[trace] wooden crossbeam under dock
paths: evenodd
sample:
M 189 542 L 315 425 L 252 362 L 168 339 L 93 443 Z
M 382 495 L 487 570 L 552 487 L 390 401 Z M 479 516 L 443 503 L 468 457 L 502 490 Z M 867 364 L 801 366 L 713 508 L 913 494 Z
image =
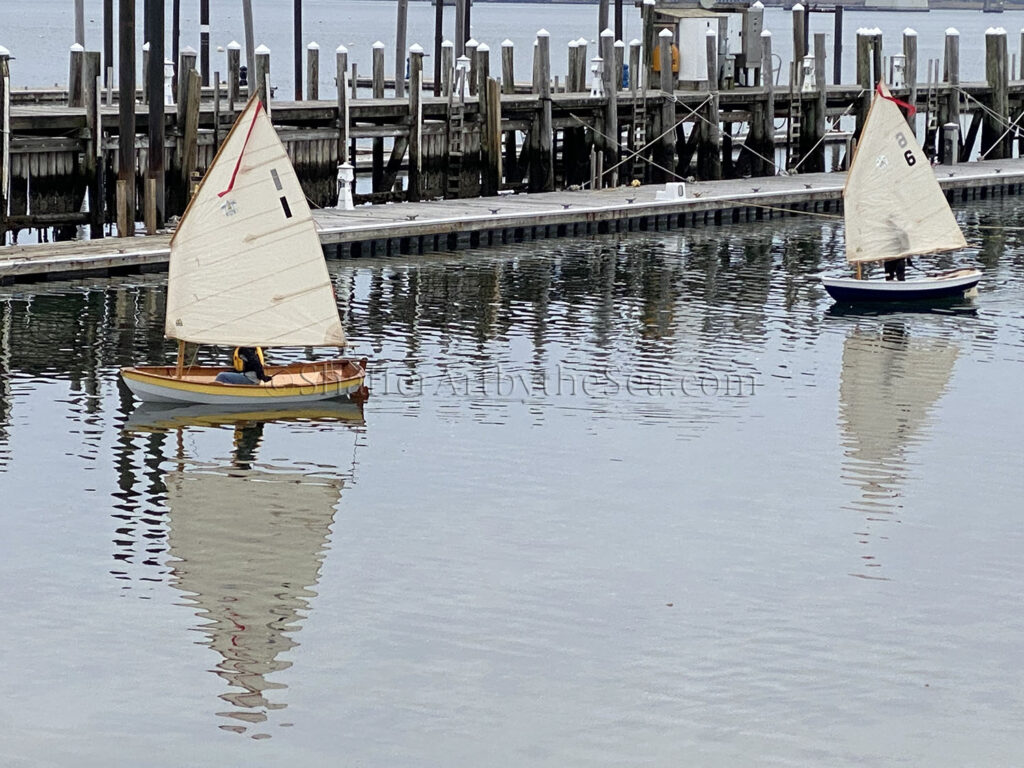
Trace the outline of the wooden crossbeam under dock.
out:
M 354 210 L 320 209 L 313 212 L 327 257 L 377 256 L 452 250 L 528 240 L 630 231 L 654 231 L 764 219 L 807 212 L 840 213 L 844 173 L 820 173 L 687 183 L 685 199 L 658 199 L 665 185 L 627 186 L 602 190 L 499 195 L 494 197 L 358 206 Z M 0 284 L 98 275 L 165 271 L 168 263 L 170 232 L 153 236 L 0 247 Z M 1024 158 L 935 167 L 936 177 L 953 202 L 996 196 L 1024 194 Z

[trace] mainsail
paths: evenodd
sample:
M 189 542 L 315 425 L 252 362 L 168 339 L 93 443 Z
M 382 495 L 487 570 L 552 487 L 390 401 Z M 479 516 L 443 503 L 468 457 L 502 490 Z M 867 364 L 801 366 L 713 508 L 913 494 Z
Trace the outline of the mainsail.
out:
M 285 149 L 258 98 L 253 97 L 235 123 L 182 218 L 171 242 L 165 333 L 169 337 L 188 342 L 232 346 L 344 346 L 345 340 L 334 294 L 311 212 Z
M 918 144 L 911 128 L 885 86 L 880 84 L 869 111 L 844 189 L 844 201 L 847 261 L 851 263 L 886 260 L 920 254 L 957 250 L 966 247 L 966 242 L 926 157 Z

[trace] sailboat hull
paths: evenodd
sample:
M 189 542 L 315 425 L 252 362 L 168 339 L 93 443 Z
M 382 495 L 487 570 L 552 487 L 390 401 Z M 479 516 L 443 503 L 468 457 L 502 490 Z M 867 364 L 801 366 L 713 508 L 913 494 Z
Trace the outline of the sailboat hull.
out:
M 233 406 L 248 405 L 261 408 L 307 403 L 344 397 L 362 397 L 365 393 L 365 361 L 336 360 L 295 363 L 284 366 L 269 366 L 265 369 L 272 381 L 250 385 L 229 384 L 215 381 L 217 374 L 230 370 L 224 367 L 190 366 L 178 378 L 175 366 L 141 366 L 121 369 L 122 379 L 135 396 L 143 402 L 152 402 Z
M 982 276 L 981 271 L 976 269 L 960 269 L 937 275 L 903 281 L 891 281 L 822 277 L 822 284 L 833 299 L 841 303 L 897 303 L 931 301 L 962 298 L 976 287 Z

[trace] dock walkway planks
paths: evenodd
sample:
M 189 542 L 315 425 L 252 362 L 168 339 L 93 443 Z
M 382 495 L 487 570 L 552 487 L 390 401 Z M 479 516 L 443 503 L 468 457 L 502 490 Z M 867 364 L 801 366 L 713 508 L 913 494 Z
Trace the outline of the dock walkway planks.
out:
M 487 246 L 496 243 L 639 229 L 651 230 L 770 217 L 796 211 L 822 210 L 838 213 L 845 173 L 823 173 L 686 183 L 686 199 L 658 200 L 657 194 L 665 185 L 624 186 L 612 189 L 500 195 L 495 197 L 359 206 L 353 210 L 323 209 L 313 211 L 327 257 L 374 256 Z M 165 271 L 169 253 L 170 233 L 149 236 L 0 247 L 0 282 L 5 283 L 136 272 Z M 1024 158 L 935 167 L 936 177 L 955 201 L 980 196 L 1021 193 L 1024 188 Z

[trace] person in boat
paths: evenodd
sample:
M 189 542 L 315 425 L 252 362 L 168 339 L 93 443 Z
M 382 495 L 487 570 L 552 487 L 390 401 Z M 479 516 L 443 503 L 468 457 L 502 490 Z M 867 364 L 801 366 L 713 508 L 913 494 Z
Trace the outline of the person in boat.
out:
M 905 281 L 905 268 L 913 265 L 909 257 L 903 258 L 891 259 L 884 262 L 885 278 L 888 282 L 889 280 Z
M 222 383 L 239 384 L 257 384 L 270 381 L 272 377 L 267 375 L 264 368 L 265 361 L 263 352 L 260 347 L 238 347 L 233 351 L 232 360 L 234 371 L 220 372 L 215 380 Z

